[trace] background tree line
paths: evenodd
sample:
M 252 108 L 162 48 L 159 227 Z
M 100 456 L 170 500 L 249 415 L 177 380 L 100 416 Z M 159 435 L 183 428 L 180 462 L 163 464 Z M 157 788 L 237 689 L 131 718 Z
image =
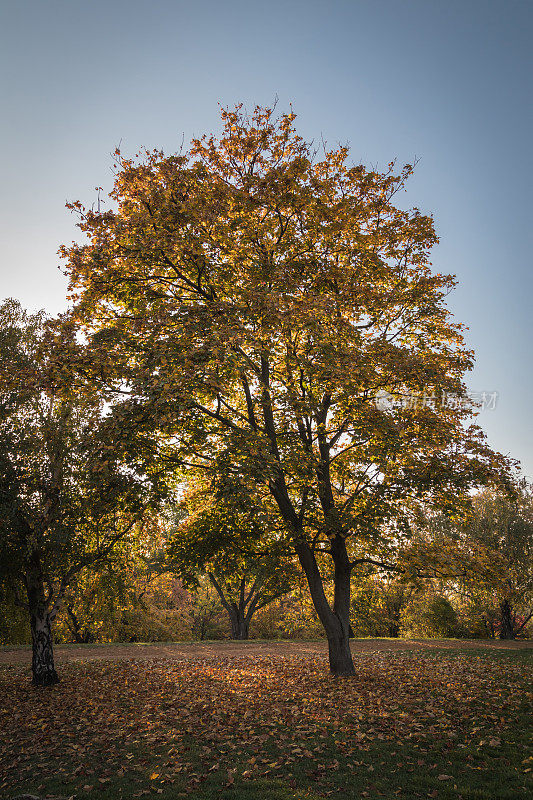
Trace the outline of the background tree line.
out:
M 93 563 L 83 564 L 66 587 L 54 619 L 55 641 L 62 643 L 127 642 L 235 638 L 316 638 L 325 635 L 295 564 L 275 553 L 275 527 L 257 517 L 252 508 L 234 495 L 216 500 L 198 476 L 178 504 L 158 514 L 145 514 Z M 457 523 L 444 516 L 419 518 L 401 562 L 394 571 L 362 566 L 354 581 L 350 618 L 354 637 L 419 637 L 512 638 L 529 636 L 533 625 L 533 502 L 527 486 L 523 484 L 518 498 L 512 501 L 493 491 L 484 490 L 473 498 L 472 511 L 466 522 Z M 0 591 L 0 643 L 6 645 L 31 643 L 30 621 L 14 585 L 5 578 Z M 327 597 L 333 597 L 333 580 L 325 578 Z M 440 573 L 451 568 L 458 573 L 450 578 Z

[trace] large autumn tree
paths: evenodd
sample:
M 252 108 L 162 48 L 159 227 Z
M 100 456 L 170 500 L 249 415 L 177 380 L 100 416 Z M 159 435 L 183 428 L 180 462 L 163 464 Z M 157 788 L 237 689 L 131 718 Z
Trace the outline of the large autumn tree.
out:
M 64 353 L 76 349 L 71 332 L 57 338 L 47 334 L 44 314 L 28 315 L 17 301 L 7 300 L 0 307 L 0 582 L 8 586 L 28 612 L 31 627 L 33 683 L 40 686 L 55 684 L 58 679 L 54 664 L 52 624 L 66 592 L 82 571 L 102 563 L 120 540 L 129 534 L 156 497 L 155 484 L 146 472 L 142 459 L 123 461 L 124 450 L 120 438 L 125 432 L 124 424 L 117 427 L 112 413 L 106 413 L 103 398 L 90 388 L 72 385 Z
M 437 239 L 431 217 L 416 209 L 405 211 L 393 202 L 413 170 L 410 164 L 397 172 L 392 163 L 384 173 L 350 164 L 347 147 L 318 151 L 296 133 L 293 113 L 276 118 L 271 110 L 258 108 L 249 116 L 240 108 L 222 111 L 223 134 L 193 140 L 189 151 L 167 157 L 157 150 L 129 160 L 118 154 L 113 209 L 102 214 L 73 203 L 89 242 L 64 248 L 76 318 L 82 323 L 93 348 L 93 375 L 130 399 L 167 444 L 156 457 L 216 474 L 234 474 L 257 501 L 276 509 L 306 576 L 314 605 L 327 634 L 331 672 L 337 675 L 354 674 L 349 645 L 350 576 L 354 564 L 371 558 L 382 537 L 397 535 L 386 520 L 399 520 L 406 499 L 416 498 L 438 507 L 453 507 L 504 463 L 487 448 L 479 428 L 464 426 L 470 410 L 463 378 L 473 358 L 464 345 L 460 326 L 452 321 L 444 303 L 455 282 L 452 276 L 433 273 L 428 256 Z M 316 552 L 332 560 L 335 588 L 333 603 L 327 601 Z M 387 392 L 396 402 L 382 401 Z

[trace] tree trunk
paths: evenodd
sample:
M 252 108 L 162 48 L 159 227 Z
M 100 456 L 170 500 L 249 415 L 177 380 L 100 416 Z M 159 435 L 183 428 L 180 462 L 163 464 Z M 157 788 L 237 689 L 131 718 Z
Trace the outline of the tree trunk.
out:
M 26 586 L 29 606 L 32 641 L 32 673 L 34 685 L 43 687 L 56 684 L 59 680 L 57 673 L 54 666 L 53 642 L 49 607 L 45 600 L 45 591 L 43 577 L 38 556 L 31 556 L 26 575 Z
M 388 634 L 389 638 L 399 638 L 400 627 L 398 623 L 394 621 L 391 621 L 388 626 Z
M 328 651 L 330 672 L 337 677 L 347 677 L 356 675 L 348 639 L 342 635 L 332 637 L 328 637 Z
M 82 644 L 94 642 L 95 638 L 93 634 L 87 626 L 83 630 L 73 609 L 68 603 L 65 603 L 65 608 L 71 623 L 67 625 L 74 638 L 76 643 Z
M 331 552 L 334 562 L 334 601 L 333 612 L 340 624 L 340 632 L 332 637 L 328 636 L 330 670 L 334 675 L 345 676 L 355 675 L 355 671 L 349 643 L 350 633 L 350 625 L 349 614 L 350 606 L 351 570 L 344 537 L 336 535 L 332 541 Z
M 230 612 L 231 632 L 231 638 L 238 640 L 247 640 L 249 637 L 249 621 L 245 619 L 242 615 L 238 613 L 238 609 L 232 608 Z
M 349 618 L 351 569 L 344 538 L 338 534 L 332 541 L 331 551 L 335 566 L 334 587 L 334 605 L 332 610 L 325 595 L 322 580 L 314 554 L 305 540 L 299 540 L 294 544 L 301 565 L 306 575 L 314 607 L 325 630 L 328 642 L 330 672 L 335 676 L 340 677 L 356 675 L 349 643 L 350 625 Z
M 246 607 L 252 596 L 254 587 L 246 599 L 245 594 L 245 578 L 243 577 L 240 582 L 239 602 L 232 602 L 226 597 L 222 588 L 213 573 L 208 573 L 208 577 L 215 588 L 225 609 L 227 610 L 230 620 L 231 638 L 235 640 L 247 640 L 249 637 L 249 627 L 251 618 L 256 608 L 258 594 L 254 599 L 253 597 L 247 612 Z
M 516 638 L 514 621 L 514 617 L 512 611 L 511 606 L 508 600 L 505 600 L 500 603 L 500 627 L 499 638 L 502 640 L 512 640 Z

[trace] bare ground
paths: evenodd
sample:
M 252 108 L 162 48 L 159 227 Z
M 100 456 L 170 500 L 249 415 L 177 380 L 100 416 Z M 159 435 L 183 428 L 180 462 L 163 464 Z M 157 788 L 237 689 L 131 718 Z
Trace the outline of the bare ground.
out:
M 79 645 L 59 645 L 54 648 L 56 664 L 74 661 L 116 660 L 138 660 L 162 658 L 182 661 L 196 658 L 252 656 L 306 656 L 327 655 L 327 641 L 267 641 L 263 640 L 233 641 L 215 641 L 197 642 Z M 351 645 L 353 654 L 389 651 L 404 651 L 442 649 L 473 649 L 502 650 L 533 649 L 533 640 L 523 641 L 426 639 L 353 639 Z M 30 662 L 31 656 L 29 647 L 8 648 L 3 646 L 0 650 L 0 665 L 12 665 Z

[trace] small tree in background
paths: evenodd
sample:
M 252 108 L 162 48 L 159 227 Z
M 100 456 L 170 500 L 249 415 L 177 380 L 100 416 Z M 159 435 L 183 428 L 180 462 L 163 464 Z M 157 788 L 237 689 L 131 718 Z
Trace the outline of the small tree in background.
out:
M 16 592 L 6 583 L 0 583 L 0 645 L 24 644 L 30 641 L 31 636 L 30 631 L 29 620 L 27 612 L 21 605 L 19 599 L 23 589 L 21 585 Z
M 163 641 L 191 638 L 190 595 L 175 576 L 161 571 L 158 561 L 166 536 L 161 515 L 147 514 L 126 538 L 119 541 L 104 562 L 86 568 L 76 576 L 66 591 L 64 601 L 55 623 L 56 633 L 65 641 L 74 640 L 81 643 L 88 641 Z
M 208 639 L 223 639 L 227 637 L 227 616 L 218 594 L 209 580 L 204 575 L 200 575 L 191 587 L 189 596 L 188 611 L 190 619 L 192 637 L 201 641 Z
M 288 554 L 284 536 L 272 528 L 273 523 L 264 510 L 253 505 L 236 481 L 229 486 L 224 483 L 213 491 L 198 478 L 192 485 L 180 507 L 186 515 L 173 531 L 168 544 L 168 563 L 190 587 L 197 585 L 201 576 L 205 576 L 211 583 L 229 617 L 232 639 L 248 639 L 250 623 L 255 613 L 290 591 L 295 582 L 295 568 Z
M 460 631 L 459 621 L 457 612 L 449 598 L 429 587 L 427 591 L 419 593 L 405 609 L 402 615 L 402 626 L 405 633 L 409 636 L 435 638 L 445 638 L 456 637 Z
M 484 616 L 487 629 L 503 639 L 514 639 L 524 631 L 533 616 L 533 500 L 530 487 L 523 483 L 516 498 L 510 498 L 498 492 L 486 490 L 474 497 L 472 514 L 462 529 L 463 547 L 474 555 L 477 565 L 476 574 L 462 582 L 462 588 L 477 604 L 484 606 Z
M 356 636 L 371 636 L 395 638 L 401 636 L 403 614 L 413 596 L 420 588 L 413 583 L 402 579 L 401 575 L 394 574 L 369 574 L 357 575 L 352 600 L 352 624 Z

